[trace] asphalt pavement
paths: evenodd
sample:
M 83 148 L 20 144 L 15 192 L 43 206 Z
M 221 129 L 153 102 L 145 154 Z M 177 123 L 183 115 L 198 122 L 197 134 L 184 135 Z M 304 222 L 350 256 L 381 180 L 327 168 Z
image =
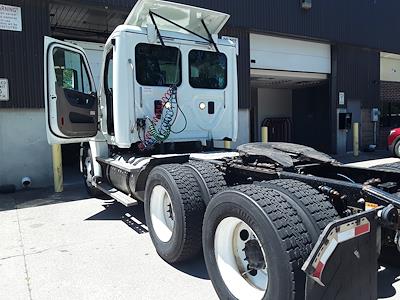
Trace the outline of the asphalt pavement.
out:
M 54 194 L 51 189 L 24 190 L 13 194 L 0 194 L 0 300 L 31 299 L 150 299 L 217 299 L 201 256 L 192 262 L 178 265 L 171 265 L 162 260 L 155 251 L 146 227 L 142 205 L 131 208 L 127 208 L 110 200 L 102 200 L 88 197 L 82 185 L 78 184 L 66 186 L 64 193 Z M 378 275 L 379 299 L 400 299 L 400 269 L 389 266 L 380 267 Z

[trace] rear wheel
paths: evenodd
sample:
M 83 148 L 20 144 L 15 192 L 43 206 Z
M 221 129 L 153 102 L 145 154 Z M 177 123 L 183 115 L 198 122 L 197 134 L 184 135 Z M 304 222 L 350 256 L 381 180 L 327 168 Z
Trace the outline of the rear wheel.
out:
M 330 201 L 328 197 L 307 184 L 297 180 L 287 179 L 280 179 L 259 183 L 263 186 L 276 190 L 286 196 L 291 204 L 297 211 L 299 215 L 302 219 L 304 224 L 307 228 L 313 239 L 314 244 L 317 241 L 319 236 L 328 224 L 339 217 L 338 213 Z
M 187 164 L 183 165 L 188 168 L 196 178 L 201 191 L 203 200 L 207 206 L 214 195 L 226 188 L 227 184 L 224 177 L 222 172 L 216 168 L 213 164 L 203 161 L 196 161 L 192 160 Z
M 201 198 L 201 194 L 195 178 L 188 169 L 178 164 L 156 166 L 150 173 L 147 180 L 145 191 L 145 214 L 146 220 L 153 243 L 159 255 L 168 262 L 173 263 L 187 260 L 198 254 L 201 250 L 201 230 L 205 206 Z
M 311 238 L 296 211 L 277 191 L 256 185 L 243 185 L 222 192 L 216 195 L 208 205 L 204 219 L 203 232 L 203 246 L 205 260 L 208 272 L 218 296 L 223 299 L 302 299 L 304 295 L 305 275 L 300 268 L 313 248 Z

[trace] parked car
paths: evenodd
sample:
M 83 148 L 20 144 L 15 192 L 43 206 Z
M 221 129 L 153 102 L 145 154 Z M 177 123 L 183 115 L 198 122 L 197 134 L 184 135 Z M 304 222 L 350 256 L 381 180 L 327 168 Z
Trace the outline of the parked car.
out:
M 392 130 L 391 130 L 389 135 L 388 138 L 388 145 L 389 149 L 396 157 L 400 157 L 400 128 L 396 128 Z

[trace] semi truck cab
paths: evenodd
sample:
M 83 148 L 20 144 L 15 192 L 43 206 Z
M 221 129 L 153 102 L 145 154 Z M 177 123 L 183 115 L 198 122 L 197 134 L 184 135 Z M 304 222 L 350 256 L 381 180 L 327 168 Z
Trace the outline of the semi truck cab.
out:
M 44 90 L 48 140 L 50 144 L 82 143 L 80 159 L 85 186 L 90 195 L 96 197 L 107 195 L 127 206 L 143 201 L 146 221 L 152 241 L 159 255 L 170 264 L 195 258 L 202 250 L 210 279 L 220 299 L 308 299 L 377 299 L 377 260 L 381 247 L 400 248 L 400 170 L 398 165 L 369 169 L 344 166 L 329 156 L 309 147 L 287 143 L 252 143 L 239 146 L 237 151 L 218 151 L 211 146 L 215 140 L 236 141 L 238 125 L 237 61 L 238 45 L 233 39 L 217 37 L 230 15 L 201 8 L 158 0 L 139 0 L 123 25 L 117 27 L 105 43 L 100 86 L 96 88 L 85 53 L 82 48 L 46 36 L 44 42 Z
M 129 148 L 135 145 L 140 150 L 151 149 L 155 144 L 163 142 L 190 142 L 212 140 L 236 140 L 238 123 L 237 78 L 236 60 L 238 45 L 227 39 L 219 39 L 217 35 L 229 18 L 229 15 L 204 9 L 160 1 L 139 1 L 124 23 L 115 29 L 105 44 L 100 86 L 96 88 L 85 52 L 78 46 L 48 37 L 45 38 L 45 96 L 48 142 L 60 144 L 93 141 L 101 141 L 120 148 Z

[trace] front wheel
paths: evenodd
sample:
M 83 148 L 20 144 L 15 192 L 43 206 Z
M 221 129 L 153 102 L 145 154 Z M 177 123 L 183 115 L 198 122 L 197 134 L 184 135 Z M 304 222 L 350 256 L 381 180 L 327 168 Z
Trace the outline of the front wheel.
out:
M 90 147 L 88 144 L 82 144 L 81 149 L 82 153 L 80 158 L 81 160 L 82 169 L 82 173 L 84 184 L 88 194 L 92 197 L 104 199 L 102 198 L 108 198 L 108 196 L 94 186 L 93 186 L 92 182 L 94 174 L 93 160 Z
M 304 295 L 305 274 L 301 271 L 301 266 L 313 248 L 311 238 L 295 209 L 277 191 L 256 185 L 243 185 L 219 193 L 213 198 L 207 207 L 203 225 L 203 251 L 208 272 L 218 296 L 222 299 L 250 299 L 255 300 L 266 299 L 271 300 L 280 299 L 285 300 L 302 299 Z

